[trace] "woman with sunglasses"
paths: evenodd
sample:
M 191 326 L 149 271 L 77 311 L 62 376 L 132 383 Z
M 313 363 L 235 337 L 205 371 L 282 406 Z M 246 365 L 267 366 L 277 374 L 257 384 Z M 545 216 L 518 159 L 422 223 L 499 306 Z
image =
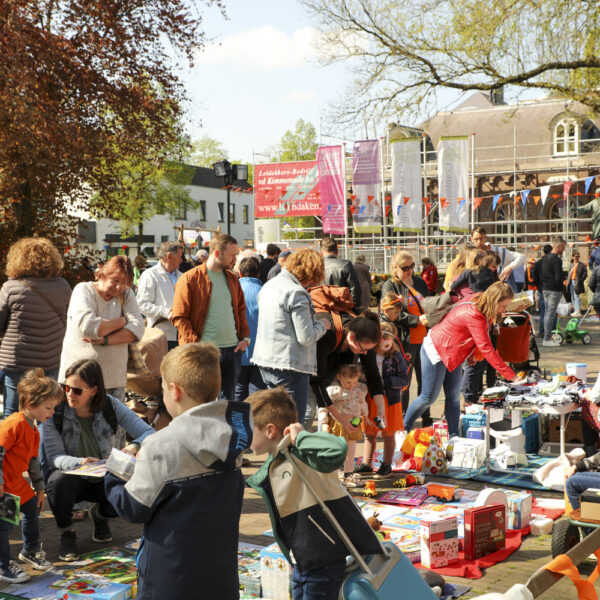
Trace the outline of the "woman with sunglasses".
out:
M 75 531 L 73 526 L 72 511 L 75 504 L 86 500 L 96 504 L 87 512 L 93 528 L 92 539 L 97 542 L 109 542 L 112 538 L 110 528 L 106 519 L 117 516 L 106 498 L 103 479 L 66 474 L 66 471 L 106 459 L 115 445 L 117 425 L 121 427 L 135 440 L 122 450 L 135 456 L 143 439 L 155 431 L 117 399 L 106 393 L 101 365 L 95 360 L 79 360 L 66 369 L 62 385 L 67 401 L 56 408 L 55 414 L 41 426 L 42 460 L 47 479 L 46 492 L 61 535 L 59 558 L 66 561 L 73 561 L 79 558 Z
M 480 295 L 474 296 L 469 300 L 456 303 L 444 319 L 430 330 L 421 348 L 421 362 L 423 370 L 423 385 L 421 394 L 411 403 L 405 416 L 404 422 L 406 431 L 413 429 L 415 421 L 430 406 L 435 402 L 443 385 L 445 398 L 445 417 L 447 421 L 449 436 L 458 435 L 460 412 L 460 392 L 462 380 L 462 364 L 466 359 L 469 364 L 485 359 L 503 376 L 510 381 L 517 379 L 514 371 L 503 361 L 494 348 L 490 339 L 490 328 L 506 310 L 515 293 L 508 284 L 501 282 L 496 282 Z
M 417 393 L 421 394 L 422 380 L 420 355 L 421 345 L 427 333 L 426 319 L 422 306 L 423 298 L 430 295 L 426 282 L 420 277 L 414 274 L 415 266 L 414 258 L 409 252 L 399 251 L 391 260 L 392 278 L 384 283 L 382 289 L 382 299 L 387 293 L 392 293 L 403 300 L 398 306 L 398 316 L 394 322 L 398 330 L 404 352 L 411 355 L 411 381 L 413 370 L 417 379 Z M 409 402 L 410 383 L 403 393 L 402 400 L 403 411 L 407 410 Z M 430 411 L 426 410 L 423 414 L 422 419 L 423 426 L 428 426 L 432 424 Z

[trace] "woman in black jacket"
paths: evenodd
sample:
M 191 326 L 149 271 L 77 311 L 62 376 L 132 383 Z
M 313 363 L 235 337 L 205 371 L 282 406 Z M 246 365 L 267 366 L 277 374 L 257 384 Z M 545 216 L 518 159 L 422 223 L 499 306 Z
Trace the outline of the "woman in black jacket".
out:
M 422 278 L 414 274 L 415 264 L 413 257 L 408 251 L 398 251 L 391 261 L 392 279 L 385 282 L 382 288 L 382 298 L 388 293 L 393 293 L 402 298 L 401 311 L 395 323 L 402 341 L 404 352 L 411 355 L 411 374 L 414 370 L 416 375 L 419 395 L 421 392 L 422 380 L 421 375 L 420 352 L 422 342 L 427 332 L 425 324 L 426 318 L 421 303 L 424 298 L 430 295 L 427 285 Z M 403 412 L 408 408 L 410 383 L 402 396 Z M 428 426 L 432 424 L 429 408 L 422 416 L 422 426 Z

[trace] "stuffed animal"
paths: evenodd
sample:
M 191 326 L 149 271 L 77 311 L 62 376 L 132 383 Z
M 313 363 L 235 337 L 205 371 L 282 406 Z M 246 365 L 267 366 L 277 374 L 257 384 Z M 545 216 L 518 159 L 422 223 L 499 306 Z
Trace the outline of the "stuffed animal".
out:
M 385 541 L 385 534 L 379 530 L 381 529 L 382 523 L 378 518 L 378 513 L 376 512 L 370 517 L 366 519 L 368 523 L 374 531 L 376 535 L 381 541 Z

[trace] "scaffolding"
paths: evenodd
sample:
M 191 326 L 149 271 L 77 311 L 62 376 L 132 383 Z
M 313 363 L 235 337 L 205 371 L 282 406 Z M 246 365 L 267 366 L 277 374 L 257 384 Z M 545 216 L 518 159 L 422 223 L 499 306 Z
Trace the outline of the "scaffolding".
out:
M 593 237 L 591 219 L 578 211 L 578 207 L 600 196 L 596 189 L 596 174 L 600 174 L 600 138 L 569 140 L 562 146 L 562 152 L 556 152 L 556 143 L 548 141 L 517 145 L 515 129 L 512 145 L 479 147 L 475 143 L 475 134 L 471 136 L 470 196 L 469 201 L 470 227 L 483 226 L 491 242 L 536 259 L 542 256 L 542 247 L 558 234 L 567 240 L 567 249 L 562 258 L 568 264 L 575 249 L 580 252 L 582 261 L 587 259 L 590 242 Z M 341 255 L 352 261 L 362 254 L 374 272 L 385 272 L 392 256 L 400 249 L 410 251 L 418 265 L 424 256 L 428 256 L 442 269 L 456 256 L 456 247 L 468 240 L 468 233 L 460 234 L 438 230 L 437 168 L 437 152 L 426 148 L 424 137 L 421 165 L 424 197 L 430 204 L 429 216 L 423 216 L 423 228 L 420 234 L 397 231 L 391 222 L 387 207 L 391 189 L 391 162 L 388 142 L 382 138 L 381 166 L 382 198 L 386 203 L 384 223 L 380 234 L 362 234 L 354 231 L 347 201 L 348 226 L 346 236 L 336 236 Z M 302 228 L 285 225 L 283 241 L 291 247 L 317 247 L 322 234 L 322 227 Z M 346 182 L 347 200 L 351 191 L 352 157 L 346 153 Z M 554 186 L 544 205 L 532 191 L 546 185 Z M 584 178 L 595 176 L 588 193 L 583 192 Z M 525 204 L 520 201 L 521 190 L 532 190 Z M 504 198 L 497 207 L 493 207 L 493 197 L 499 195 Z M 564 182 L 572 182 L 570 190 L 563 194 Z

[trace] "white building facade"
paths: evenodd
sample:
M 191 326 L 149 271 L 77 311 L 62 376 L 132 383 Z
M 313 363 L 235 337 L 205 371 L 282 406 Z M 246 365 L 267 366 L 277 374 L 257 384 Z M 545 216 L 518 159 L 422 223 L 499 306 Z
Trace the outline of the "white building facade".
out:
M 228 190 L 224 188 L 223 178 L 216 177 L 212 169 L 197 167 L 191 184 L 186 186 L 192 199 L 199 204 L 198 208 L 184 209 L 174 218 L 166 214 L 155 215 L 143 224 L 142 248 L 145 254 L 150 257 L 154 256 L 157 248 L 164 241 L 177 240 L 181 226 L 187 229 L 197 229 L 201 231 L 215 230 L 220 227 L 222 233 L 230 233 L 238 242 L 241 247 L 254 248 L 254 199 L 249 185 L 244 182 L 234 182 L 229 191 L 230 214 L 229 224 L 227 218 L 227 202 Z M 122 236 L 118 220 L 104 219 L 87 219 L 79 226 L 80 244 L 104 252 L 106 258 L 116 254 L 124 254 L 134 258 L 137 254 L 137 235 L 126 237 Z

